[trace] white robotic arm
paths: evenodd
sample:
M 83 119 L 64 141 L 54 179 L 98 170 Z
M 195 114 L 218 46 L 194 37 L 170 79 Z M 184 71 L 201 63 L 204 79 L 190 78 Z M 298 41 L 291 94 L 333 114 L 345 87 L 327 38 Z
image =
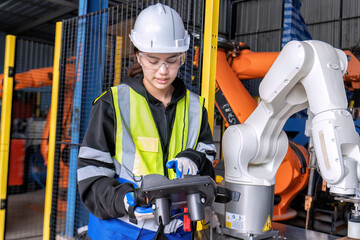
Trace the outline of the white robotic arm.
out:
M 261 83 L 259 90 L 261 102 L 244 124 L 230 126 L 225 132 L 223 138 L 223 143 L 225 166 L 225 185 L 235 191 L 244 192 L 256 199 L 257 194 L 252 194 L 251 186 L 259 193 L 259 187 L 270 194 L 275 182 L 275 175 L 287 151 L 288 143 L 287 136 L 282 130 L 286 121 L 291 115 L 308 107 L 310 112 L 307 124 L 307 135 L 312 138 L 321 175 L 328 184 L 331 194 L 353 196 L 359 186 L 360 176 L 360 163 L 359 136 L 356 131 L 351 115 L 347 110 L 347 101 L 342 77 L 347 67 L 347 59 L 345 53 L 323 42 L 311 40 L 302 42 L 292 41 L 285 46 Z M 256 229 L 250 226 L 256 225 L 257 219 L 249 216 L 247 218 L 255 219 L 247 227 L 245 221 L 242 228 L 231 228 L 230 235 L 245 237 L 241 234 L 253 234 L 264 233 L 264 228 Z M 226 210 L 227 216 L 233 214 L 246 217 L 253 209 L 249 210 L 240 202 L 230 205 Z M 266 201 L 272 201 L 270 196 Z M 272 215 L 272 212 L 264 215 Z
M 286 136 L 282 129 L 287 119 L 293 114 L 308 107 L 313 116 L 308 122 L 309 133 L 313 140 L 321 174 L 333 192 L 338 194 L 353 195 L 358 185 L 360 173 L 359 168 L 360 157 L 359 146 L 359 137 L 357 133 L 350 113 L 346 110 L 347 102 L 342 76 L 347 66 L 346 55 L 341 51 L 332 47 L 328 44 L 318 41 L 307 41 L 303 42 L 293 41 L 286 45 L 261 83 L 259 90 L 262 101 L 244 124 L 229 127 L 224 134 L 223 142 L 227 181 L 242 182 L 249 184 L 270 186 L 274 184 L 277 169 L 286 153 L 288 144 Z
M 287 119 L 293 114 L 308 107 L 306 94 L 302 85 L 298 84 L 299 80 L 302 79 L 311 68 L 311 61 L 307 60 L 309 54 L 305 51 L 311 51 L 304 47 L 296 47 L 302 43 L 293 42 L 286 45 L 269 71 L 261 83 L 259 91 L 262 100 L 258 106 L 244 124 L 231 126 L 225 132 L 223 138 L 223 144 L 225 164 L 225 177 L 227 181 L 236 183 L 243 182 L 248 184 L 269 186 L 274 185 L 276 172 L 287 151 L 288 143 L 286 134 L 282 130 Z

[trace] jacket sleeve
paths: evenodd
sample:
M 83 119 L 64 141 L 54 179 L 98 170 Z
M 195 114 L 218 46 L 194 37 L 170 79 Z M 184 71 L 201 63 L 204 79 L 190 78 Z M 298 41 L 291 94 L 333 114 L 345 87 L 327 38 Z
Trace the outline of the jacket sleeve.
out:
M 124 197 L 126 193 L 133 190 L 133 186 L 129 184 L 120 184 L 115 178 L 115 166 L 113 157 L 115 150 L 115 121 L 111 91 L 107 91 L 93 103 L 88 127 L 86 132 L 79 152 L 77 170 L 78 184 L 78 188 L 81 200 L 87 209 L 94 215 L 101 219 L 121 217 L 127 214 L 123 202 Z
M 199 175 L 208 175 L 215 179 L 215 175 L 212 163 L 215 158 L 216 154 L 216 148 L 214 144 L 211 130 L 208 121 L 208 115 L 205 107 L 203 105 L 203 110 L 202 121 L 198 141 L 197 145 L 195 149 L 187 149 L 177 154 L 176 157 L 186 157 L 190 159 L 195 162 L 199 170 Z

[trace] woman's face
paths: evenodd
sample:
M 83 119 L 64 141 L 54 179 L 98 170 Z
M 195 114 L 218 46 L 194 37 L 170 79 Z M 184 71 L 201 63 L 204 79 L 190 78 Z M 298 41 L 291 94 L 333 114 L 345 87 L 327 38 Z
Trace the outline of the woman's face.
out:
M 176 77 L 178 72 L 179 67 L 184 63 L 185 55 L 184 53 L 153 53 L 137 52 L 137 60 L 141 65 L 143 70 L 144 78 L 143 82 L 145 87 L 150 93 L 156 91 L 156 92 L 161 91 L 165 92 L 170 89 L 172 83 Z

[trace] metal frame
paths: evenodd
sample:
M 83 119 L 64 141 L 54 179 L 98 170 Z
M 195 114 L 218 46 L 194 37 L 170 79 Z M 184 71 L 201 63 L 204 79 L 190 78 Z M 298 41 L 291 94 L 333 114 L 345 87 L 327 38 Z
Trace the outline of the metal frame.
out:
M 1 240 L 5 238 L 5 227 L 7 203 L 7 194 L 8 172 L 9 161 L 10 143 L 11 121 L 12 107 L 13 87 L 14 81 L 13 76 L 14 72 L 13 72 L 15 60 L 15 47 L 16 37 L 12 35 L 7 35 L 6 38 L 5 53 L 4 72 L 3 91 L 2 102 L 1 115 L 0 156 L 0 175 L 1 173 L 0 182 L 0 238 Z
M 56 25 L 55 46 L 54 54 L 53 77 L 52 93 L 51 110 L 51 115 L 49 135 L 48 161 L 47 168 L 46 191 L 45 196 L 44 219 L 43 232 L 43 240 L 46 240 L 50 238 L 50 220 L 52 205 L 53 186 L 54 170 L 55 148 L 56 131 L 57 111 L 58 103 L 59 81 L 59 75 L 61 52 L 62 26 L 62 22 L 58 22 Z
M 219 0 L 206 0 L 205 19 L 204 37 L 203 58 L 202 79 L 201 90 L 201 94 L 205 99 L 205 106 L 208 112 L 208 119 L 211 131 L 213 131 L 214 119 L 215 93 L 215 84 L 216 70 L 217 52 L 218 30 L 219 8 Z

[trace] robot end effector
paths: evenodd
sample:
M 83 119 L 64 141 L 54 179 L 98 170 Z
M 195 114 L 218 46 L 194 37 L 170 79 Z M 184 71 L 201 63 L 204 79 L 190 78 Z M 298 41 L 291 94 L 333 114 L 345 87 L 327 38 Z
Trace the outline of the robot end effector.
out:
M 342 196 L 354 196 L 359 188 L 360 164 L 359 137 L 354 128 L 354 124 L 351 115 L 347 110 L 339 109 L 326 112 L 317 115 L 312 119 L 311 128 L 311 135 L 315 151 L 317 158 L 317 162 L 319 169 L 321 175 L 327 183 L 331 194 Z
M 323 42 L 317 41 L 307 41 L 302 43 L 311 46 L 312 51 L 313 65 L 309 73 L 300 81 L 304 87 L 307 96 L 309 107 L 309 117 L 307 123 L 307 135 L 312 139 L 317 159 L 317 163 L 321 175 L 327 183 L 331 194 L 345 196 L 354 196 L 359 187 L 360 177 L 360 148 L 359 150 L 360 139 L 355 127 L 351 114 L 347 110 L 347 102 L 344 85 L 342 77 L 346 70 L 347 66 L 347 59 L 345 53 Z

